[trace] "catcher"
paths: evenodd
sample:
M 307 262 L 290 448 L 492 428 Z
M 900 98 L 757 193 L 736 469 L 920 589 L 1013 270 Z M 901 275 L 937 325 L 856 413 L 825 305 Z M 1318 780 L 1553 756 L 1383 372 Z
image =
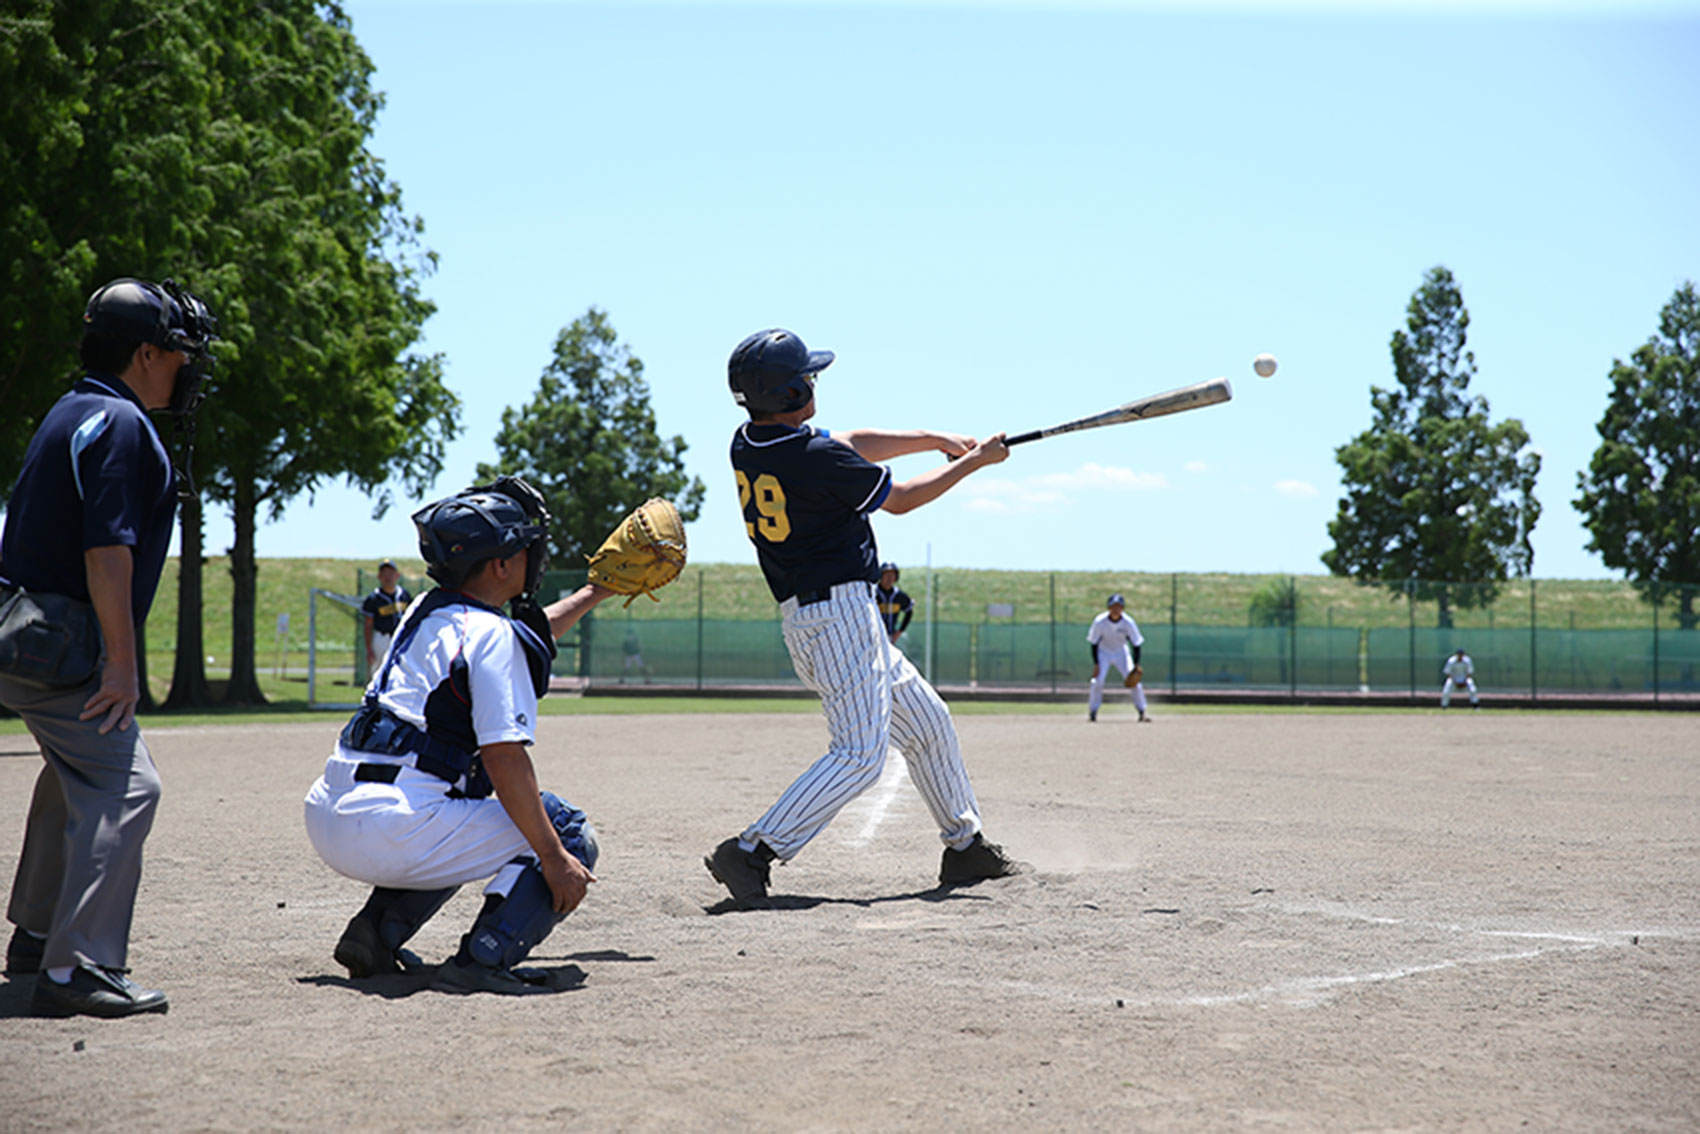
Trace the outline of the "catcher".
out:
M 1090 686 L 1089 721 L 1096 721 L 1103 697 L 1104 683 L 1110 668 L 1114 667 L 1125 676 L 1123 681 L 1138 712 L 1138 723 L 1148 723 L 1147 700 L 1142 684 L 1143 670 L 1139 663 L 1143 637 L 1134 619 L 1125 613 L 1125 598 L 1120 593 L 1109 596 L 1106 610 L 1095 618 L 1087 634 L 1093 662 L 1093 675 Z
M 421 554 L 438 586 L 409 608 L 389 652 L 305 801 L 306 832 L 323 860 L 338 872 L 375 887 L 334 948 L 334 957 L 355 979 L 424 967 L 404 945 L 465 883 L 487 878 L 484 905 L 454 956 L 436 968 L 431 987 L 450 992 L 523 993 L 548 990 L 547 974 L 517 966 L 586 895 L 598 856 L 597 838 L 584 813 L 553 793 L 539 790 L 528 747 L 533 742 L 538 700 L 547 691 L 557 638 L 614 594 L 647 593 L 676 575 L 685 551 L 677 512 L 666 501 L 652 500 L 623 522 L 592 562 L 592 582 L 544 609 L 533 598 L 547 562 L 548 515 L 541 496 L 519 477 L 505 477 L 429 505 L 414 514 Z

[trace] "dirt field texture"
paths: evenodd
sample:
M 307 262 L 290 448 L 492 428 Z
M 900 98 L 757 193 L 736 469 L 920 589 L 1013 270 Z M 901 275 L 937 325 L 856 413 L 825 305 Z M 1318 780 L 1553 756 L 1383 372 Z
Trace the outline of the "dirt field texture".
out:
M 1034 873 L 961 890 L 935 889 L 940 844 L 899 760 L 794 861 L 773 871 L 777 910 L 737 913 L 700 863 L 711 846 L 752 821 L 825 745 L 823 722 L 799 715 L 546 716 L 535 751 L 541 783 L 588 810 L 602 837 L 601 882 L 535 955 L 557 990 L 524 998 L 435 993 L 415 974 L 350 982 L 330 951 L 366 889 L 322 866 L 303 833 L 300 802 L 342 723 L 150 729 L 166 790 L 151 840 L 130 952 L 136 979 L 170 993 L 170 1013 L 118 1021 L 32 1019 L 29 977 L 0 984 L 0 1129 L 747 1130 L 1695 1130 L 1700 1124 L 1700 720 L 1695 715 L 1164 713 L 1145 726 L 1121 705 L 1090 725 L 1080 713 L 958 717 L 989 836 L 1035 866 Z M 0 736 L 0 880 L 9 885 L 38 758 L 27 736 Z M 428 961 L 451 954 L 481 899 L 467 886 L 414 942 Z

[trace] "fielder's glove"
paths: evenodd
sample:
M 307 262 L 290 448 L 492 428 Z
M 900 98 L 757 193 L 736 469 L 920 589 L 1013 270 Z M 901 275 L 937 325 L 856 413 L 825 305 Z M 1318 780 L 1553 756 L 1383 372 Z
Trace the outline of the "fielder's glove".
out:
M 660 601 L 651 593 L 677 578 L 686 564 L 686 540 L 683 523 L 675 506 L 664 498 L 651 498 L 632 512 L 614 529 L 594 555 L 589 556 L 589 581 L 627 597 L 626 607 L 640 594 L 649 594 L 653 601 Z
M 1132 670 L 1124 678 L 1124 687 L 1132 688 L 1141 683 L 1143 676 L 1143 669 L 1141 665 L 1135 664 Z

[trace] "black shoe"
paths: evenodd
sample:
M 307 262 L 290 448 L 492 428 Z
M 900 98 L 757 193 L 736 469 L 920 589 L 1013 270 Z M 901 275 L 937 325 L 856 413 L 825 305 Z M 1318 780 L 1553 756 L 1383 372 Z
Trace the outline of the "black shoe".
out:
M 738 837 L 726 839 L 708 856 L 704 857 L 704 864 L 714 878 L 728 889 L 737 906 L 744 910 L 772 908 L 768 897 L 770 863 L 756 852 L 746 851 L 740 847 Z
M 1089 722 L 1095 722 L 1097 718 L 1097 710 L 1089 710 Z
M 390 949 L 384 944 L 375 923 L 362 911 L 351 919 L 333 951 L 334 959 L 347 969 L 351 978 L 360 979 L 417 970 L 424 967 L 420 957 L 405 948 Z
M 436 991 L 457 994 L 488 992 L 500 995 L 530 995 L 554 991 L 547 984 L 547 974 L 540 970 L 524 968 L 502 968 L 483 965 L 469 959 L 454 957 L 440 965 L 429 987 Z
M 75 969 L 69 982 L 64 985 L 54 981 L 44 972 L 38 975 L 31 1008 L 35 1016 L 60 1017 L 84 1015 L 106 1018 L 116 1018 L 149 1012 L 165 1012 L 168 1008 L 167 998 L 162 991 L 141 988 L 128 978 L 123 970 L 85 964 Z
M 987 842 L 979 832 L 967 848 L 957 850 L 948 847 L 943 851 L 939 879 L 943 886 L 969 885 L 988 879 L 1011 876 L 1029 872 L 1032 868 L 1029 864 L 1010 859 L 1001 846 Z
M 17 926 L 6 949 L 5 973 L 9 975 L 25 975 L 38 973 L 45 951 L 45 938 L 36 936 Z

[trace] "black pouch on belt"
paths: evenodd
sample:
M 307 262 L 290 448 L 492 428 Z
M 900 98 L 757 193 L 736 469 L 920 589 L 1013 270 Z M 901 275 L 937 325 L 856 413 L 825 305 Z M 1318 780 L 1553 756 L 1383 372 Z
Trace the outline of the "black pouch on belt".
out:
M 0 671 L 16 681 L 47 688 L 73 688 L 87 682 L 99 667 L 102 655 L 102 639 L 97 615 L 91 604 L 66 596 L 45 592 L 32 592 L 16 586 L 0 589 Z

